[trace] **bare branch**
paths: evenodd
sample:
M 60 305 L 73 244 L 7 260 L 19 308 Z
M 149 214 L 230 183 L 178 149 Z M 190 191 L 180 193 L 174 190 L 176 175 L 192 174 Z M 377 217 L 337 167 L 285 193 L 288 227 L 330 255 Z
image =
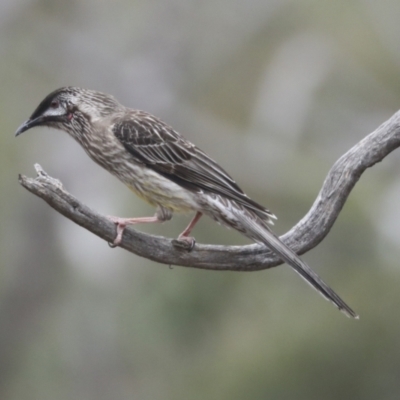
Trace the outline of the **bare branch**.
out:
M 319 244 L 329 232 L 340 212 L 349 194 L 364 171 L 381 160 L 400 145 L 400 110 L 387 121 L 343 155 L 333 166 L 327 176 L 320 192 L 309 212 L 291 230 L 280 238 L 300 255 Z M 133 253 L 160 263 L 212 270 L 253 271 L 270 268 L 282 263 L 279 259 L 262 245 L 255 244 L 244 246 L 225 246 L 196 244 L 195 248 L 190 252 L 174 246 L 171 239 L 150 235 L 129 228 L 125 230 L 121 247 Z M 105 217 L 92 210 L 66 191 L 60 182 L 46 174 L 38 164 L 34 165 L 39 175 L 35 179 L 19 175 L 19 181 L 23 187 L 43 199 L 58 212 L 108 242 L 112 242 L 116 235 L 115 225 Z

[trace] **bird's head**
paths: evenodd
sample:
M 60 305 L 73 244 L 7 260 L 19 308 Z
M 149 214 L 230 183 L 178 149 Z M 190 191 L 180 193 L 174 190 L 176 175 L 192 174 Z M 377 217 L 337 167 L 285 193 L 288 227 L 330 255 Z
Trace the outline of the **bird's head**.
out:
M 15 134 L 17 136 L 33 127 L 40 126 L 51 127 L 65 131 L 78 139 L 84 129 L 90 127 L 93 122 L 119 111 L 123 108 L 114 97 L 95 91 L 73 87 L 64 87 L 54 91 L 44 98 L 33 113 L 30 118 L 19 127 Z

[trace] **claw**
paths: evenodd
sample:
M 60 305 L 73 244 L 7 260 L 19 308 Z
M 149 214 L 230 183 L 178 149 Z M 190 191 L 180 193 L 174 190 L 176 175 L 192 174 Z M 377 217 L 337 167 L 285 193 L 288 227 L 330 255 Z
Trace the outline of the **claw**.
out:
M 176 239 L 172 240 L 172 242 L 173 246 L 186 250 L 190 252 L 192 251 L 195 245 L 196 241 L 194 237 L 182 236 Z

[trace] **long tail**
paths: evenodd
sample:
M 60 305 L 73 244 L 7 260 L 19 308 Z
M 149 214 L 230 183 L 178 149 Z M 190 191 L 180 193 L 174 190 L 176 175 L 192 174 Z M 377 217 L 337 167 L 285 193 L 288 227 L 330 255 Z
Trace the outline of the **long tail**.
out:
M 267 225 L 262 221 L 257 221 L 259 218 L 252 218 L 244 213 L 243 210 L 234 213 L 246 232 L 245 234 L 255 240 L 264 244 L 280 257 L 284 261 L 288 264 L 304 279 L 325 298 L 330 301 L 341 311 L 347 316 L 358 319 L 358 315 L 316 274 L 305 262 L 301 260 L 299 256 L 270 231 Z

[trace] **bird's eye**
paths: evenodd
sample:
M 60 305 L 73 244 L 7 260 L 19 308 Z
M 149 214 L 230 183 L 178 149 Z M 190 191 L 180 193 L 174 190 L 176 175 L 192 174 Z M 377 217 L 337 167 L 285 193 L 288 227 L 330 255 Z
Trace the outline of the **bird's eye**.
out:
M 59 107 L 59 102 L 57 100 L 53 100 L 50 105 L 51 108 L 55 109 Z

